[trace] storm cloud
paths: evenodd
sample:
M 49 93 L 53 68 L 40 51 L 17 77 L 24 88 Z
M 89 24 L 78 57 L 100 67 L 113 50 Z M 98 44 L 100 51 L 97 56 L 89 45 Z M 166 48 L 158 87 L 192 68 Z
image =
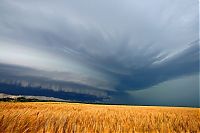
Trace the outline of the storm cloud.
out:
M 20 0 L 12 1 L 0 0 L 0 82 L 8 84 L 19 84 L 23 87 L 37 85 L 37 87 L 48 89 L 56 91 L 73 92 L 98 96 L 109 97 L 120 94 L 126 95 L 127 91 L 147 90 L 153 86 L 172 80 L 193 75 L 199 74 L 199 13 L 198 0 L 169 0 L 161 1 L 157 0 L 147 1 L 142 0 L 138 1 L 126 0 L 128 1 L 93 1 L 89 0 L 83 1 L 45 1 L 41 1 L 37 0 L 33 1 Z

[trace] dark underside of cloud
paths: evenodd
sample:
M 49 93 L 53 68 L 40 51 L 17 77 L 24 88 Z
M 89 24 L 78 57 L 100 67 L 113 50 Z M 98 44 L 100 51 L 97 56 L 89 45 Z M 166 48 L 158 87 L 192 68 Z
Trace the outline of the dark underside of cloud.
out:
M 134 73 L 130 75 L 132 76 L 124 76 L 120 77 L 121 84 L 117 87 L 119 90 L 123 88 L 124 89 L 128 88 L 143 89 L 148 88 L 154 85 L 161 83 L 161 82 L 177 78 L 181 76 L 190 75 L 197 73 L 199 73 L 199 46 L 198 41 L 196 41 L 186 49 L 184 50 L 180 53 L 176 55 L 173 59 L 169 59 L 166 63 L 162 63 L 162 64 L 155 67 L 144 67 L 133 72 Z
M 127 76 L 122 74 L 110 73 L 110 74 L 115 76 L 118 80 L 120 84 L 116 85 L 114 90 L 111 91 L 107 90 L 101 90 L 100 88 L 87 85 L 76 82 L 72 82 L 59 80 L 51 79 L 52 76 L 62 74 L 58 72 L 52 72 L 37 70 L 31 68 L 13 65 L 4 64 L 0 64 L 0 83 L 0 92 L 5 93 L 19 95 L 31 95 L 52 97 L 64 99 L 73 101 L 92 102 L 119 103 L 128 104 L 136 104 L 141 102 L 135 101 L 133 97 L 131 102 L 128 100 L 129 94 L 125 91 L 130 90 L 132 91 L 137 90 L 146 89 L 161 83 L 165 81 L 172 80 L 182 76 L 192 75 L 199 72 L 199 57 L 198 41 L 191 43 L 188 48 L 182 51 L 172 58 L 173 59 L 166 60 L 166 63 L 159 64 L 153 67 L 144 67 L 137 70 Z M 110 99 L 114 98 L 120 98 L 121 97 L 122 101 L 114 101 Z M 196 102 L 195 104 L 191 106 L 197 106 Z M 125 101 L 124 98 L 128 98 Z M 163 105 L 162 103 L 159 105 Z
M 198 1 L 180 0 L 166 0 L 162 2 L 158 0 L 146 1 L 142 0 L 138 1 L 126 0 L 128 1 L 83 1 L 37 1 L 28 2 L 25 0 L 17 1 L 12 1 L 2 0 L 0 6 L 0 92 L 12 94 L 37 95 L 42 95 L 76 101 L 100 102 L 134 104 L 146 104 L 132 97 L 131 93 L 143 90 L 147 92 L 154 87 L 167 83 L 172 84 L 171 81 L 192 76 L 196 82 L 199 72 L 199 26 Z M 195 86 L 183 84 L 192 90 L 198 90 L 197 82 Z M 180 89 L 170 90 L 169 94 L 180 93 Z M 187 106 L 196 106 L 198 101 L 188 103 Z M 199 98 L 191 93 L 189 97 Z M 176 105 L 186 105 L 183 101 Z M 170 101 L 167 105 L 173 105 L 173 101 Z M 178 82 L 174 86 L 180 87 Z M 181 101 L 177 97 L 174 101 Z M 161 101 L 158 105 L 165 105 Z M 188 90 L 184 86 L 182 90 Z M 150 104 L 156 104 L 153 100 Z M 142 93 L 141 97 L 146 97 Z
M 61 99 L 66 100 L 73 102 L 81 102 L 98 103 L 107 103 L 107 102 L 109 99 L 109 97 L 98 97 L 94 95 L 87 94 L 83 94 L 72 92 L 56 91 L 48 89 L 36 87 L 23 87 L 19 85 L 13 85 L 7 84 L 3 83 L 5 84 L 0 84 L 0 93 L 2 93 L 14 95 L 23 95 L 32 96 L 30 95 L 37 96 L 41 96 L 52 97 Z

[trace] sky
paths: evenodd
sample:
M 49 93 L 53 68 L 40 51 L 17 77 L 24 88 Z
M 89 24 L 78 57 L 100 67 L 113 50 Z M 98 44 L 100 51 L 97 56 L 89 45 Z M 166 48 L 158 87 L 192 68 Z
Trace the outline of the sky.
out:
M 199 106 L 199 32 L 199 0 L 153 0 L 149 1 L 143 0 L 138 1 L 134 0 L 118 1 L 114 0 L 106 1 L 88 0 L 80 1 L 62 0 L 58 1 L 50 0 L 36 0 L 32 1 L 22 0 L 9 1 L 5 0 L 0 0 L 0 89 L 2 93 L 20 94 L 30 94 L 35 95 L 50 96 L 58 98 L 69 99 L 68 94 L 73 94 L 73 98 L 75 99 L 81 96 L 89 98 L 93 102 L 104 102 L 116 104 L 149 105 L 184 106 Z

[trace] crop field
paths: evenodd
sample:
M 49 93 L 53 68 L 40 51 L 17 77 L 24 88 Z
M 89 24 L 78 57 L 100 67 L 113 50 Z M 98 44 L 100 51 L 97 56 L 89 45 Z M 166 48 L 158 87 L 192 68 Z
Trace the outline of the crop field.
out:
M 195 133 L 200 131 L 200 112 L 199 108 L 183 108 L 173 107 L 133 106 L 109 105 L 82 104 L 74 103 L 40 102 L 23 102 L 25 103 L 17 102 L 0 102 L 0 133 L 127 133 L 154 132 L 169 133 L 193 132 Z

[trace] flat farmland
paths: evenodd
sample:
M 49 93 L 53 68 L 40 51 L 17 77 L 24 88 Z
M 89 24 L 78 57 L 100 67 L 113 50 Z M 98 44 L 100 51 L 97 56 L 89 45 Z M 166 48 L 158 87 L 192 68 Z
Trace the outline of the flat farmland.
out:
M 153 132 L 170 133 L 193 132 L 195 133 L 200 131 L 200 109 L 198 108 L 167 107 L 147 106 L 133 106 L 111 105 L 82 104 L 76 103 L 52 102 L 0 102 L 0 133 L 128 133 Z

